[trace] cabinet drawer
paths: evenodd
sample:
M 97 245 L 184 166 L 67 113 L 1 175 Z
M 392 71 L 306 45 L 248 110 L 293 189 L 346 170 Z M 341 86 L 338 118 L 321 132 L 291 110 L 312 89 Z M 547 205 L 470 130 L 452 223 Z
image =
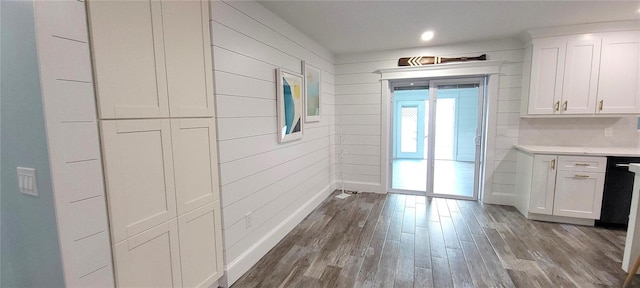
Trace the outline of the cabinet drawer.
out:
M 558 170 L 561 171 L 588 172 L 599 172 L 604 173 L 606 169 L 606 157 L 577 156 L 558 156 Z

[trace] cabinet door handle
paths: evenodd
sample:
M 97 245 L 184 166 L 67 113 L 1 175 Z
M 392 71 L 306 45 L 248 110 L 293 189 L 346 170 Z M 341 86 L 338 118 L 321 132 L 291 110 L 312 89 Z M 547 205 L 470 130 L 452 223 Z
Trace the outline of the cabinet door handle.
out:
M 580 166 L 587 167 L 591 165 L 587 163 L 576 163 L 574 165 L 576 166 Z
M 599 103 L 599 111 L 602 111 L 603 109 L 603 100 L 600 100 Z
M 563 105 L 563 110 L 566 111 L 567 111 L 568 101 L 565 101 Z
M 575 177 L 576 178 L 589 178 L 589 176 L 587 175 L 576 174 Z
M 554 170 L 555 169 L 556 161 L 554 158 L 551 162 L 551 169 Z
M 560 101 L 557 101 L 555 104 L 555 111 L 559 111 L 560 105 Z

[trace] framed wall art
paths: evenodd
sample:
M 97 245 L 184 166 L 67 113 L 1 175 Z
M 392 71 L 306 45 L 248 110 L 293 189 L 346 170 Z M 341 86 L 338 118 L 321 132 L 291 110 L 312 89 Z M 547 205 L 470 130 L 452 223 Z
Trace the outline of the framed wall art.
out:
M 320 121 L 321 113 L 321 109 L 320 105 L 321 101 L 321 70 L 314 66 L 307 64 L 303 62 L 303 74 L 305 78 L 305 122 L 315 122 Z
M 281 143 L 302 138 L 303 132 L 303 128 L 304 98 L 303 94 L 304 80 L 302 75 L 291 73 L 278 68 L 276 71 L 277 109 L 278 133 L 278 141 Z

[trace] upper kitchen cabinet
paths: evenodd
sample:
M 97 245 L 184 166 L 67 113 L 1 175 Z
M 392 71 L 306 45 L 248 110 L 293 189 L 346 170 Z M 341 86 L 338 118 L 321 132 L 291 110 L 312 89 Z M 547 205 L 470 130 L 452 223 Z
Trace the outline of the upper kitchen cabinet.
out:
M 212 117 L 214 113 L 211 51 L 210 42 L 208 1 L 96 1 L 88 2 L 88 16 L 90 28 L 90 38 L 94 61 L 94 72 L 100 119 L 106 119 L 188 117 Z
M 528 92 L 528 114 L 540 115 L 573 114 L 593 114 L 595 110 L 600 58 L 601 38 L 585 35 L 568 37 L 547 37 L 533 40 L 530 74 L 530 86 Z
M 619 32 L 606 34 L 602 42 L 601 67 L 601 73 L 598 86 L 598 108 L 597 113 L 602 114 L 615 114 L 619 113 L 632 114 L 640 113 L 640 31 L 632 31 L 630 32 Z
M 616 30 L 619 32 L 608 32 L 596 31 L 592 33 L 586 33 L 585 29 L 562 30 L 552 29 L 530 33 L 531 39 L 525 50 L 525 58 L 523 75 L 522 102 L 521 114 L 525 117 L 548 116 L 561 117 L 566 116 L 581 117 L 627 115 L 640 114 L 640 32 L 623 26 L 616 28 L 606 27 L 610 31 Z

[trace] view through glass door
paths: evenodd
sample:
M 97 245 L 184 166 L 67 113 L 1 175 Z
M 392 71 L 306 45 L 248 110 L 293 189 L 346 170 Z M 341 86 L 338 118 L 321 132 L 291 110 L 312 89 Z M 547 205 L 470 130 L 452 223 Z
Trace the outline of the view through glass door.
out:
M 398 86 L 393 89 L 393 156 L 391 190 L 423 192 L 430 196 L 436 196 L 465 199 L 477 199 L 481 154 L 481 145 L 483 98 L 482 79 L 459 79 L 455 80 L 432 80 L 428 82 L 431 89 L 424 87 Z

